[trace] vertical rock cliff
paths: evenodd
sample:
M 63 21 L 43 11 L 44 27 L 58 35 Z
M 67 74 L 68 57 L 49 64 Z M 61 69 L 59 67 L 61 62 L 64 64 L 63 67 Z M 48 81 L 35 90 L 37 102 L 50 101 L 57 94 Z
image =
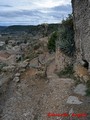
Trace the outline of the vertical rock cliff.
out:
M 76 54 L 77 60 L 81 60 L 83 58 L 87 60 L 89 63 L 90 61 L 90 0 L 72 0 L 72 5 L 74 18 L 74 22 L 75 36 L 76 52 Z

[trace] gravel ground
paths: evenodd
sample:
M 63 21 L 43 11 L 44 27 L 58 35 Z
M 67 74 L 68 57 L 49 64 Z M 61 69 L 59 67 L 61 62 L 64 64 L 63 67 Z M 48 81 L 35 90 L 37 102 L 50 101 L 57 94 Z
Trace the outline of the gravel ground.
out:
M 58 114 L 65 113 L 69 113 L 70 109 L 73 108 L 74 112 L 77 113 L 90 113 L 90 98 L 88 98 L 84 96 L 77 95 L 78 97 L 83 103 L 82 105 L 70 105 L 66 103 L 67 100 L 70 95 L 74 95 L 73 91 L 74 81 L 74 80 L 67 78 L 60 78 L 55 74 L 53 73 L 55 68 L 55 66 L 54 61 L 49 65 L 48 70 L 48 81 L 44 79 L 35 77 L 35 69 L 29 69 L 21 75 L 20 80 L 21 81 L 17 83 L 13 81 L 10 82 L 6 92 L 5 94 L 1 95 L 0 100 L 0 120 L 70 120 L 69 117 L 48 117 L 48 113 L 60 113 Z M 77 118 L 73 118 L 73 120 L 77 120 Z M 89 118 L 86 120 L 90 120 Z M 79 118 L 80 120 L 82 119 L 80 118 Z

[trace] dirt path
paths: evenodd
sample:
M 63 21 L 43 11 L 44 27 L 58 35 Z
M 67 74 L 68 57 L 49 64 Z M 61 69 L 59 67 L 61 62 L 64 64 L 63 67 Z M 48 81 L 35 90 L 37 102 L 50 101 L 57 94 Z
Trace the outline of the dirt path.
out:
M 49 117 L 46 115 L 50 112 L 51 113 L 68 113 L 72 107 L 75 111 L 80 112 L 86 112 L 86 110 L 89 111 L 88 104 L 80 105 L 68 105 L 66 102 L 68 97 L 73 94 L 72 91 L 72 89 L 74 85 L 74 80 L 68 78 L 66 79 L 62 79 L 58 77 L 58 76 L 54 74 L 55 65 L 55 61 L 54 61 L 49 65 L 48 70 L 48 76 L 49 82 L 46 81 L 46 80 L 38 78 L 35 77 L 35 69 L 28 69 L 23 75 L 22 73 L 21 79 L 19 83 L 15 83 L 14 81 L 11 82 L 7 91 L 2 102 L 1 108 L 2 108 L 0 112 L 1 112 L 0 120 L 69 120 L 69 118 L 61 117 L 63 118 L 53 117 Z M 83 97 L 80 98 L 83 99 Z

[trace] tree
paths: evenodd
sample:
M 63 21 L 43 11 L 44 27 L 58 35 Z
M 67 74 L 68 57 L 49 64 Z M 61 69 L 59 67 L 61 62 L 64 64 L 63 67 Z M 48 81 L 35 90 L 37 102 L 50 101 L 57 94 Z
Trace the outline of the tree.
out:
M 56 41 L 58 37 L 58 33 L 57 32 L 53 32 L 48 42 L 48 46 L 49 52 L 55 52 L 56 48 Z

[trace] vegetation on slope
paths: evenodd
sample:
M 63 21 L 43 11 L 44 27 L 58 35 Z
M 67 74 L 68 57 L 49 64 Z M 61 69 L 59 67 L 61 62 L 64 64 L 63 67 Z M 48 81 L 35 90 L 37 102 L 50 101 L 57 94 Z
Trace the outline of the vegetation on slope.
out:
M 3 32 L 8 33 L 14 33 L 14 34 L 18 33 L 18 34 L 23 32 L 27 32 L 26 33 L 34 35 L 41 34 L 44 36 L 46 36 L 52 33 L 52 32 L 57 30 L 59 25 L 60 24 L 42 24 L 40 25 L 36 25 L 38 26 L 32 25 L 26 25 L 28 26 L 24 25 L 15 25 L 6 27 L 3 31 L 2 29 L 2 33 L 5 33 Z
M 56 46 L 56 42 L 58 39 L 58 45 L 63 53 L 67 55 L 68 56 L 73 56 L 75 51 L 75 47 L 74 36 L 73 21 L 73 17 L 74 16 L 70 15 L 65 19 L 67 20 L 63 20 L 61 26 L 58 31 L 58 34 L 57 32 L 53 33 L 58 35 L 54 35 L 52 34 L 48 42 L 48 49 L 51 51 L 55 51 Z
M 48 46 L 49 52 L 55 52 L 56 48 L 56 41 L 58 37 L 58 33 L 57 32 L 53 32 L 50 38 L 49 37 Z
M 73 65 L 67 65 L 62 71 L 58 72 L 57 71 L 57 75 L 61 78 L 61 77 L 64 78 L 73 78 L 74 77 L 73 73 L 74 75 Z
M 75 47 L 74 36 L 73 20 L 73 16 L 71 15 L 69 15 L 67 19 L 62 21 L 62 28 L 59 32 L 60 34 L 59 35 L 60 45 L 59 43 L 60 47 L 60 48 L 64 53 L 65 54 L 69 56 L 73 56 L 75 51 Z

